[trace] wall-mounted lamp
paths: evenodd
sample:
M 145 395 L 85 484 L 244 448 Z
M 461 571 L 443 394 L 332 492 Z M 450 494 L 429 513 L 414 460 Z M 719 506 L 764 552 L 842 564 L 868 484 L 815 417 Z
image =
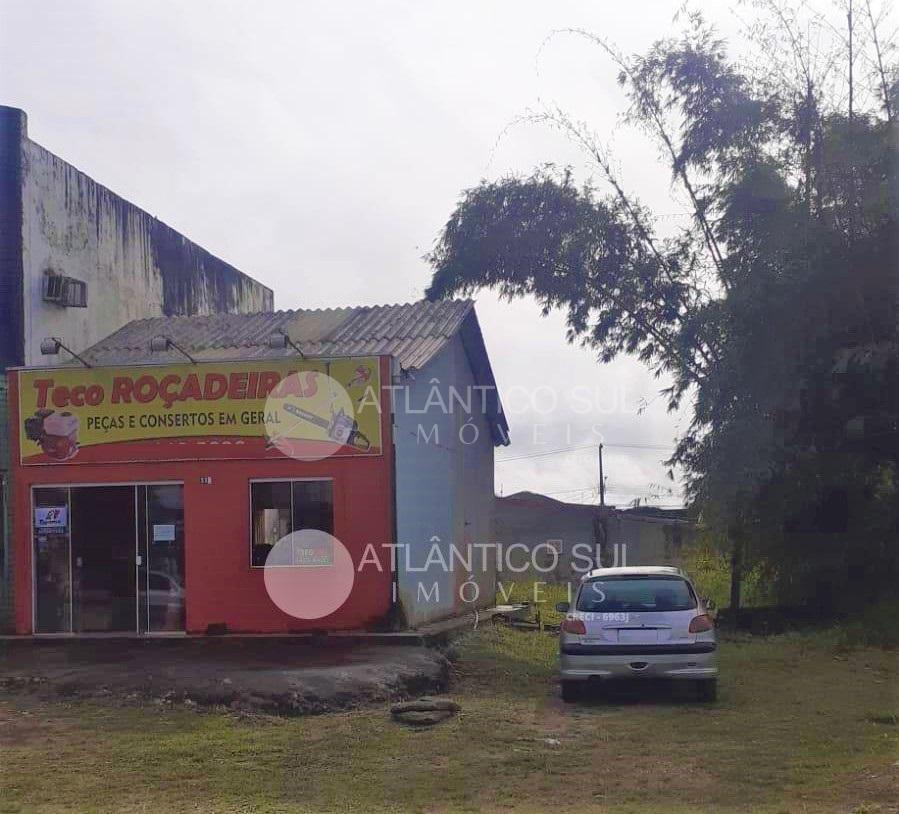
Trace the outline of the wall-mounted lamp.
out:
M 54 337 L 48 337 L 41 340 L 40 347 L 40 351 L 42 355 L 55 355 L 59 353 L 60 349 L 66 350 L 72 356 L 82 364 L 85 368 L 91 368 L 92 366 L 80 356 L 62 343 L 61 339 Z
M 194 364 L 197 363 L 195 358 L 171 339 L 162 335 L 151 337 L 150 346 L 151 352 L 165 352 L 171 349 L 175 349 L 188 359 Z
M 289 346 L 295 350 L 303 359 L 307 358 L 303 352 L 291 339 L 286 332 L 282 330 L 278 330 L 269 337 L 268 345 L 272 349 L 284 349 Z

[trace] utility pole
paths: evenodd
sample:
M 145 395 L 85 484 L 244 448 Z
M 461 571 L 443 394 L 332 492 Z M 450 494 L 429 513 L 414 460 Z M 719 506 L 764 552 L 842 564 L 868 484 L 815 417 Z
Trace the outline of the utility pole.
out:
M 600 506 L 605 507 L 605 489 L 603 463 L 603 444 L 600 442 L 598 449 L 599 471 L 599 492 Z

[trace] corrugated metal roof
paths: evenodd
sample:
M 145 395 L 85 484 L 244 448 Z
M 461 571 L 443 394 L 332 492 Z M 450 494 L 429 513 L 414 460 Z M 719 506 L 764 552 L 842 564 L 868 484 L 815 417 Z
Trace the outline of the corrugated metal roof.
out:
M 150 353 L 150 343 L 153 337 L 164 336 L 183 348 L 199 361 L 209 360 L 292 357 L 296 355 L 294 348 L 272 349 L 268 343 L 273 333 L 284 332 L 308 356 L 391 355 L 406 369 L 420 369 L 458 332 L 465 318 L 474 309 L 472 300 L 448 300 L 435 302 L 422 301 L 408 304 L 242 314 L 219 314 L 204 316 L 150 318 L 133 321 L 83 352 L 82 356 L 94 365 L 103 366 L 184 361 L 176 350 Z
M 234 314 L 223 313 L 206 316 L 164 317 L 135 320 L 79 354 L 93 366 L 120 366 L 146 364 L 182 363 L 186 359 L 175 347 L 159 353 L 149 350 L 153 337 L 165 337 L 182 348 L 197 362 L 273 358 L 296 358 L 297 352 L 293 347 L 273 348 L 268 345 L 271 336 L 282 331 L 309 357 L 333 357 L 367 355 L 390 355 L 406 370 L 421 369 L 458 334 L 464 344 L 476 383 L 488 388 L 487 409 L 495 444 L 508 445 L 508 428 L 472 301 L 466 299 L 389 305 Z

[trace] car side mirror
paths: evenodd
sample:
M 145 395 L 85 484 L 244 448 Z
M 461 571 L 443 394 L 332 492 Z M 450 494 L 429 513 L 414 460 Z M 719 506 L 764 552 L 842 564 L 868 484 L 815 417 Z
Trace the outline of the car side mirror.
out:
M 570 602 L 558 602 L 555 606 L 555 610 L 560 613 L 568 613 L 570 609 Z

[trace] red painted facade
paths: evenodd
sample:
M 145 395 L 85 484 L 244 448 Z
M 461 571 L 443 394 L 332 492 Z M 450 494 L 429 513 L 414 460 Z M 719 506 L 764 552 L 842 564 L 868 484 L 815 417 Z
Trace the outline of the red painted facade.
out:
M 10 370 L 10 432 L 13 479 L 13 542 L 15 553 L 15 625 L 17 634 L 32 634 L 32 583 L 31 492 L 33 486 L 66 486 L 160 482 L 182 482 L 184 487 L 184 556 L 187 633 L 205 633 L 209 625 L 226 625 L 229 632 L 275 633 L 311 630 L 344 630 L 368 628 L 384 617 L 391 609 L 392 577 L 389 550 L 381 546 L 394 540 L 393 446 L 389 391 L 382 388 L 381 420 L 383 444 L 381 455 L 333 457 L 311 463 L 267 455 L 249 459 L 55 464 L 21 466 L 19 449 L 18 376 Z M 310 621 L 293 618 L 276 607 L 265 590 L 263 569 L 250 567 L 250 481 L 257 479 L 291 479 L 319 477 L 334 480 L 334 534 L 347 548 L 358 565 L 368 544 L 373 545 L 382 567 L 368 565 L 356 574 L 353 590 L 344 604 L 330 616 Z M 390 381 L 390 358 L 380 357 L 381 381 Z

